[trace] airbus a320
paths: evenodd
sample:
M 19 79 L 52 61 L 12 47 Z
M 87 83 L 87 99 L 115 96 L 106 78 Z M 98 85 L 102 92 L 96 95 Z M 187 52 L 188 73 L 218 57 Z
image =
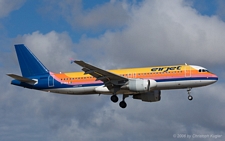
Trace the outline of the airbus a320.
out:
M 128 96 L 132 96 L 134 100 L 135 99 L 141 100 L 147 102 L 156 102 L 161 100 L 161 90 L 180 89 L 187 89 L 188 97 L 189 101 L 193 99 L 191 95 L 191 89 L 196 87 L 200 87 L 208 85 L 215 83 L 218 79 L 216 75 L 209 71 L 205 68 L 200 66 L 183 64 L 185 65 L 163 66 L 139 68 L 131 68 L 111 70 L 105 70 L 87 63 L 83 61 L 77 60 L 73 62 L 82 67 L 82 72 L 54 73 L 48 70 L 34 54 L 26 47 L 22 44 L 17 44 L 15 48 L 22 75 L 22 76 L 14 74 L 6 74 L 13 78 L 11 84 L 22 87 L 48 92 L 64 94 L 75 95 L 103 94 L 111 95 L 111 101 L 116 103 L 119 99 L 117 95 L 122 94 L 122 99 L 119 104 L 122 109 L 127 107 L 125 100 Z

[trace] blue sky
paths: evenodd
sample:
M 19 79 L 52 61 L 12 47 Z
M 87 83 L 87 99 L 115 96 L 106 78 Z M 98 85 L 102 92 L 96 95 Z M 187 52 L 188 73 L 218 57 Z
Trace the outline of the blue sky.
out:
M 4 27 L 3 31 L 4 35 L 10 38 L 15 38 L 16 36 L 34 32 L 35 31 L 39 31 L 42 33 L 47 33 L 53 30 L 57 32 L 68 32 L 68 33 L 74 42 L 78 42 L 81 36 L 84 34 L 91 37 L 95 37 L 101 35 L 107 30 L 112 30 L 115 28 L 109 28 L 97 29 L 99 30 L 80 28 L 79 24 L 77 28 L 72 27 L 65 19 L 62 15 L 53 15 L 48 14 L 45 10 L 46 1 L 24 1 L 21 7 L 17 10 L 11 11 L 7 17 L 1 19 L 2 23 Z M 201 14 L 211 16 L 216 15 L 218 8 L 218 2 L 214 0 L 201 0 L 197 1 L 191 0 L 186 2 L 192 2 L 192 7 L 196 10 Z M 82 0 L 82 10 L 87 11 L 96 7 L 104 4 L 109 2 L 109 0 L 100 0 L 96 2 L 92 1 Z M 130 0 L 126 2 L 128 2 L 131 4 L 137 4 L 143 1 L 141 0 L 135 2 Z M 57 11 L 58 6 L 54 5 L 53 7 L 54 11 L 53 12 Z M 52 2 L 47 2 L 48 4 Z M 116 27 L 119 28 L 121 27 Z
M 221 0 L 174 0 L 170 1 L 160 0 L 100 0 L 96 1 L 80 0 L 41 0 L 37 1 L 19 0 L 0 0 L 0 72 L 2 76 L 0 83 L 1 92 L 0 99 L 0 140 L 8 141 L 21 140 L 52 140 L 56 141 L 61 140 L 165 140 L 181 140 L 173 137 L 174 134 L 223 135 L 216 140 L 224 140 L 225 136 L 224 104 L 225 98 L 223 94 L 225 90 L 224 55 L 225 50 L 224 46 L 225 20 L 225 2 Z M 130 97 L 126 99 L 128 106 L 125 110 L 110 101 L 110 97 L 105 95 L 73 96 L 53 94 L 25 89 L 10 85 L 11 78 L 4 74 L 9 73 L 21 74 L 19 68 L 13 44 L 24 43 L 39 58 L 48 69 L 54 72 L 80 71 L 80 67 L 74 64 L 70 64 L 70 58 L 84 60 L 103 69 L 109 69 L 116 68 L 182 64 L 186 63 L 205 67 L 218 75 L 219 81 L 213 85 L 192 90 L 194 101 L 187 101 L 187 90 L 162 91 L 162 98 L 160 102 L 152 103 L 147 103 L 135 100 Z M 210 137 L 205 140 L 215 140 Z
M 21 7 L 17 10 L 12 11 L 7 17 L 1 19 L 2 23 L 4 27 L 3 33 L 4 33 L 10 38 L 15 38 L 16 36 L 34 32 L 38 30 L 42 33 L 47 33 L 53 30 L 57 32 L 64 32 L 66 31 L 71 36 L 73 41 L 78 42 L 80 37 L 84 34 L 88 36 L 89 36 L 95 37 L 100 35 L 105 32 L 103 31 L 109 30 L 114 28 L 110 28 L 106 29 L 106 28 L 95 31 L 83 28 L 77 27 L 79 28 L 74 28 L 70 26 L 70 25 L 65 19 L 65 18 L 60 15 L 53 15 L 53 17 L 49 14 L 44 11 L 43 7 L 45 6 L 46 2 L 47 1 L 25 1 Z M 196 9 L 200 14 L 209 16 L 216 15 L 216 10 L 217 12 L 218 5 L 217 1 L 213 0 L 206 0 L 194 1 L 190 0 L 191 4 L 192 2 L 192 7 Z M 87 10 L 87 11 L 93 8 L 104 4 L 105 3 L 109 2 L 109 0 L 90 1 L 84 0 L 82 2 L 82 10 Z M 143 0 L 140 0 L 136 2 L 134 2 L 130 0 L 130 4 L 136 4 L 141 2 Z M 52 8 L 58 8 L 56 5 Z M 57 12 L 57 9 L 53 9 L 56 10 Z
M 4 26 L 5 26 L 5 32 L 7 33 L 8 37 L 13 38 L 19 35 L 30 33 L 38 30 L 42 33 L 47 33 L 53 30 L 57 32 L 64 32 L 66 31 L 71 36 L 73 41 L 78 42 L 79 38 L 84 34 L 88 36 L 92 36 L 94 37 L 98 36 L 104 32 L 106 30 L 113 30 L 113 28 L 109 28 L 107 29 L 105 28 L 96 30 L 92 29 L 91 30 L 78 26 L 74 28 L 68 23 L 62 15 L 52 15 L 55 13 L 50 13 L 53 12 L 57 12 L 59 7 L 57 3 L 50 8 L 54 9 L 48 14 L 49 11 L 45 9 L 46 3 L 46 1 L 25 1 L 22 7 L 18 10 L 13 11 L 2 21 Z M 96 1 L 98 2 L 83 0 L 85 1 L 81 1 L 82 6 L 81 4 L 82 11 L 88 11 L 94 8 L 102 5 L 109 2 L 109 0 L 102 0 Z M 133 3 L 137 3 L 141 1 L 136 2 L 132 2 L 128 0 L 127 2 Z M 47 4 L 51 4 L 51 2 L 47 2 Z

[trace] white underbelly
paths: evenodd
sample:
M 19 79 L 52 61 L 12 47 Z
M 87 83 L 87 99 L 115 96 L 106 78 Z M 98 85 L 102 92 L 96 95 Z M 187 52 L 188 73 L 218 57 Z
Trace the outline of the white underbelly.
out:
M 210 80 L 187 80 L 185 81 L 173 81 L 161 82 L 157 82 L 157 87 L 156 89 L 164 90 L 169 89 L 177 89 L 188 88 L 199 87 L 208 85 L 212 83 L 212 81 Z
M 96 86 L 92 86 L 88 87 L 80 87 L 64 88 L 58 88 L 50 89 L 46 89 L 43 91 L 55 93 L 66 94 L 76 95 L 89 94 L 93 94 L 97 93 L 95 91 Z

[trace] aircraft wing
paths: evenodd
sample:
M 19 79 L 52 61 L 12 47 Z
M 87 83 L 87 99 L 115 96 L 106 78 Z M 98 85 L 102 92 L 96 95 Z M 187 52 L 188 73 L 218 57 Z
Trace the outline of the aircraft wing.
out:
M 89 64 L 83 61 L 79 61 L 78 60 L 74 61 L 74 62 L 84 68 L 81 69 L 86 73 L 84 74 L 89 74 L 96 78 L 96 81 L 99 80 L 103 82 L 104 82 L 104 84 L 110 91 L 113 88 L 119 88 L 127 82 L 129 80 L 126 78 L 113 73 L 99 68 Z

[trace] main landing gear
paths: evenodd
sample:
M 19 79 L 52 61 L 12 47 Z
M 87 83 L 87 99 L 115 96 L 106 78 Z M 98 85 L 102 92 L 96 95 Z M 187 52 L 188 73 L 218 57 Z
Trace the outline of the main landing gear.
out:
M 111 96 L 111 101 L 115 103 L 119 101 L 118 100 L 117 94 L 116 96 L 115 94 Z
M 190 95 L 191 91 L 192 88 L 188 88 L 187 93 L 188 91 L 188 100 L 191 100 L 189 101 L 193 100 L 193 97 Z
M 123 93 L 123 99 L 119 104 L 120 107 L 122 108 L 126 108 L 127 106 L 126 101 L 125 103 L 125 98 L 129 96 L 130 95 L 124 95 Z M 117 94 L 116 96 L 115 94 L 111 96 L 111 101 L 115 103 L 119 101 L 118 100 Z

